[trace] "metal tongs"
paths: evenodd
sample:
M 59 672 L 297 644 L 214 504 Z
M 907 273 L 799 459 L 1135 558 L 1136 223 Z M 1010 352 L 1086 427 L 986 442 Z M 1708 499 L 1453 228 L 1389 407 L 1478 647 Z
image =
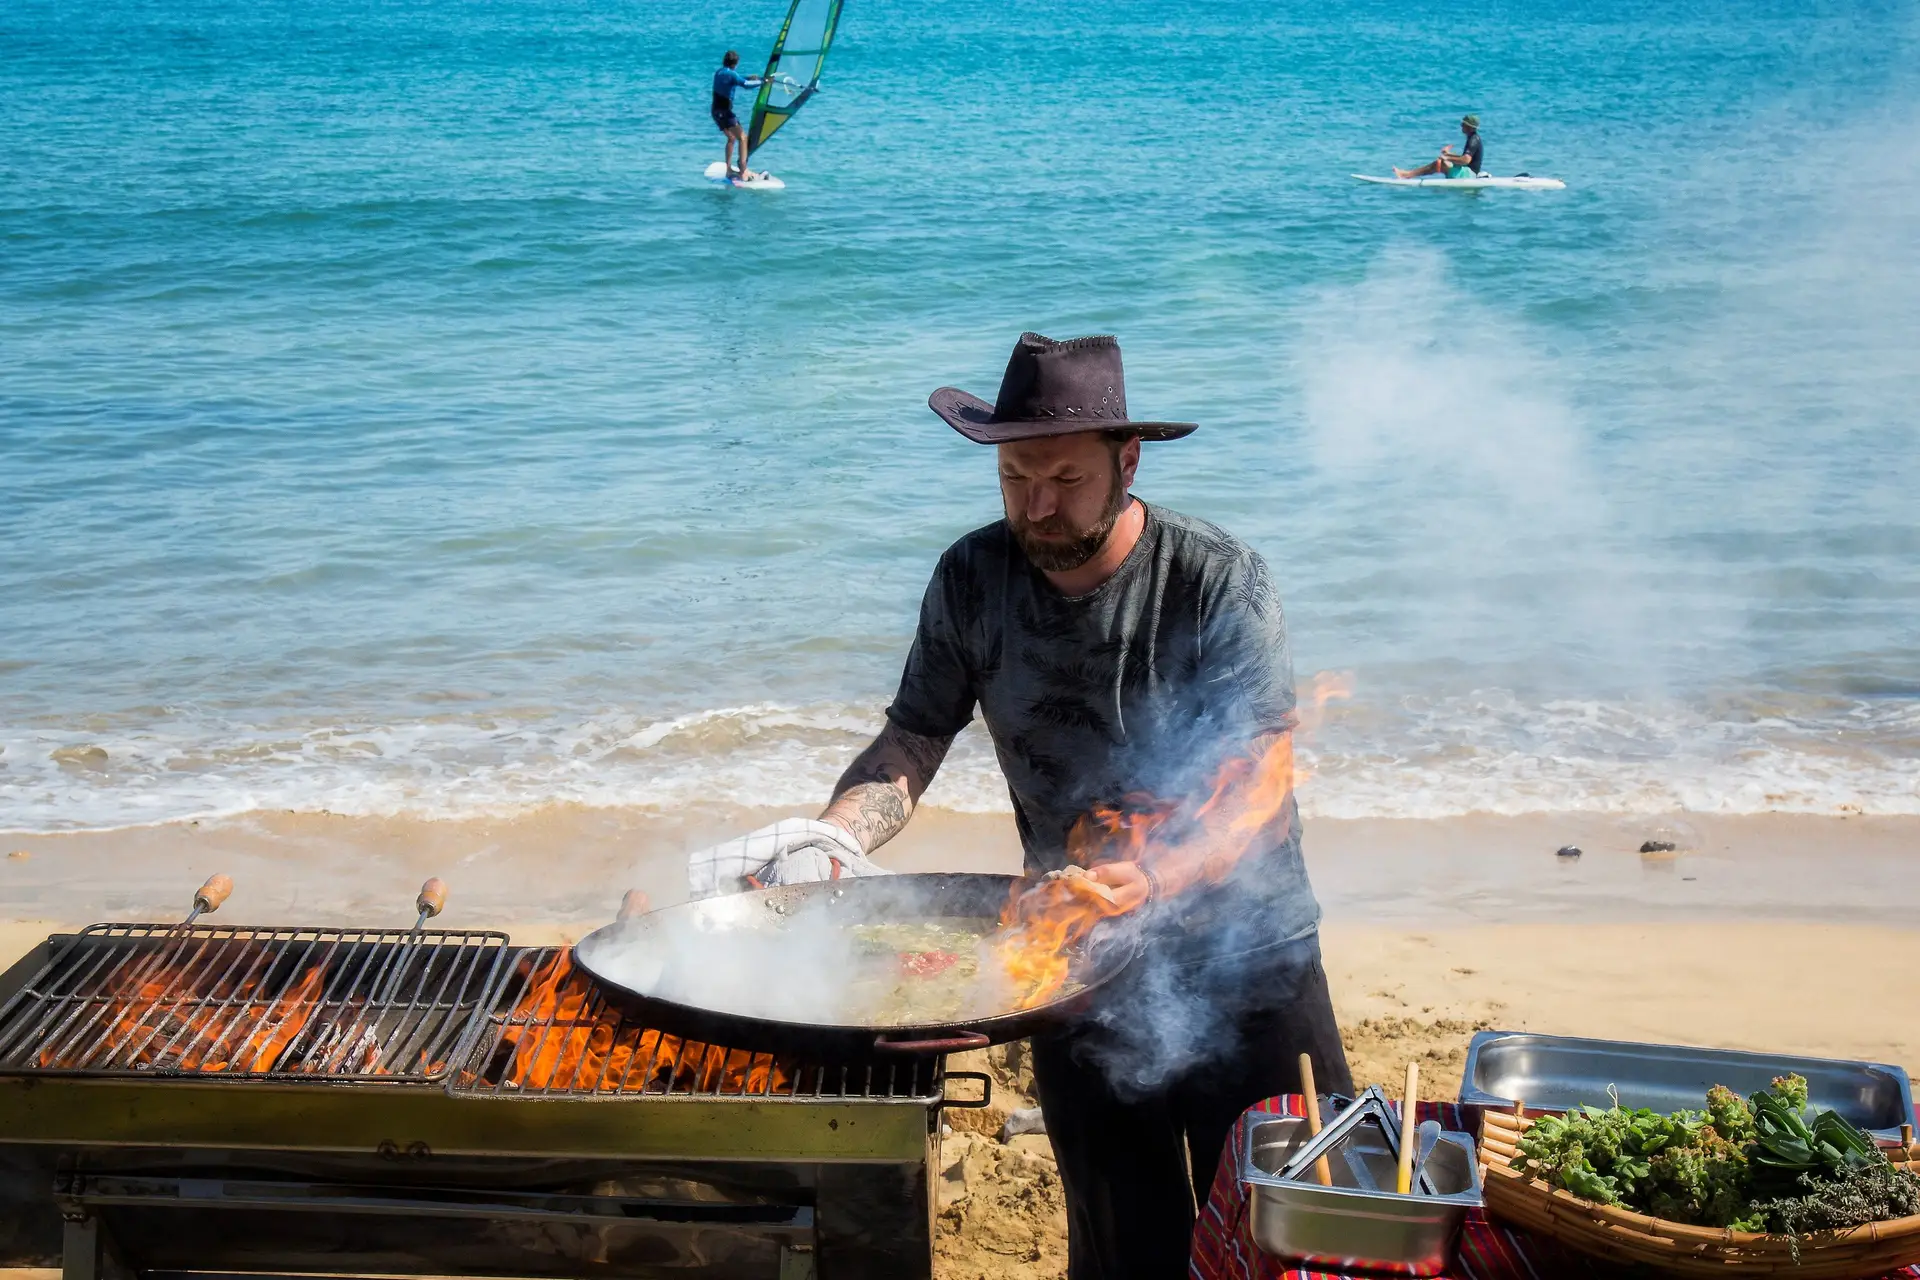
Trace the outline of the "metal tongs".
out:
M 1398 1159 L 1402 1149 L 1401 1127 L 1396 1109 L 1380 1086 L 1370 1086 L 1356 1097 L 1333 1122 L 1322 1128 L 1321 1132 L 1298 1150 L 1276 1176 L 1283 1180 L 1302 1181 L 1310 1179 L 1312 1167 L 1316 1161 L 1328 1156 L 1369 1120 L 1378 1123 L 1393 1154 Z M 1414 1179 L 1415 1194 L 1431 1196 L 1439 1194 L 1427 1173 L 1423 1161 Z

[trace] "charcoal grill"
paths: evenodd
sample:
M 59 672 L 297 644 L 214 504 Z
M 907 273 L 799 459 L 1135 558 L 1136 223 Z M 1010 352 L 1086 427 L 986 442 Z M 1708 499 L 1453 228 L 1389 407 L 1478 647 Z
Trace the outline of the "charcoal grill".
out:
M 986 1078 L 927 1059 L 840 1065 L 678 1040 L 624 1018 L 558 948 L 516 948 L 498 932 L 107 924 L 51 938 L 0 977 L 0 1266 L 62 1266 L 70 1280 L 110 1280 L 116 1273 L 632 1277 L 783 1280 L 930 1277 L 933 1173 L 942 1107 L 986 1105 Z M 982 1084 L 977 1099 L 947 1099 L 948 1083 L 971 1076 Z
M 0 1072 L 90 1076 L 219 1074 L 242 1079 L 435 1080 L 446 1077 L 458 1046 L 494 984 L 509 941 L 505 933 L 442 930 L 324 929 L 101 924 L 66 941 L 0 1009 Z

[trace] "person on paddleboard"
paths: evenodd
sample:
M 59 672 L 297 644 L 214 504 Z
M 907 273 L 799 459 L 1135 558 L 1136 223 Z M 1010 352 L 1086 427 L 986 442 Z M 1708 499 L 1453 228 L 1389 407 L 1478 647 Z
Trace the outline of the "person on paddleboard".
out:
M 748 181 L 756 176 L 747 167 L 748 145 L 745 133 L 734 112 L 733 97 L 739 88 L 757 88 L 763 81 L 762 77 L 743 76 L 736 70 L 739 60 L 738 52 L 728 49 L 723 58 L 723 66 L 716 71 L 713 81 L 711 113 L 713 121 L 726 138 L 725 163 L 727 173 L 741 181 Z M 739 165 L 733 163 L 736 145 L 739 153 Z
M 1435 175 L 1458 178 L 1483 174 L 1483 145 L 1480 135 L 1477 115 L 1469 114 L 1462 119 L 1460 127 L 1465 139 L 1461 152 L 1454 152 L 1449 145 L 1444 147 L 1437 159 L 1422 167 L 1406 170 L 1396 167 L 1393 171 L 1397 178 L 1404 179 Z

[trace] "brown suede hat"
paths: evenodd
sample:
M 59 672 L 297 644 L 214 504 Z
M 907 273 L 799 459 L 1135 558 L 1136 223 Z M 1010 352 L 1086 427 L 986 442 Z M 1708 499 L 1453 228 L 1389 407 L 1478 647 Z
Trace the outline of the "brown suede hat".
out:
M 1021 336 L 1012 352 L 995 402 L 991 405 L 958 388 L 942 387 L 929 397 L 930 408 L 953 428 L 976 443 L 993 444 L 1091 431 L 1124 430 L 1147 440 L 1177 440 L 1197 429 L 1195 423 L 1131 420 L 1127 415 L 1121 354 L 1116 338 L 1104 335 L 1057 341 L 1029 331 Z

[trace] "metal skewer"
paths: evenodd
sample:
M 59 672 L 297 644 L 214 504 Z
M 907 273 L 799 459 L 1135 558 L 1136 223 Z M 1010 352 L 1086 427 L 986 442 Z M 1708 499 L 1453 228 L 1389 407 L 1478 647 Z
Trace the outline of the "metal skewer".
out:
M 446 883 L 437 877 L 431 877 L 423 883 L 416 899 L 417 918 L 401 947 L 376 998 L 376 1003 L 385 1004 L 390 1002 L 401 977 L 414 952 L 418 947 L 427 921 L 438 915 L 444 908 L 448 891 Z

